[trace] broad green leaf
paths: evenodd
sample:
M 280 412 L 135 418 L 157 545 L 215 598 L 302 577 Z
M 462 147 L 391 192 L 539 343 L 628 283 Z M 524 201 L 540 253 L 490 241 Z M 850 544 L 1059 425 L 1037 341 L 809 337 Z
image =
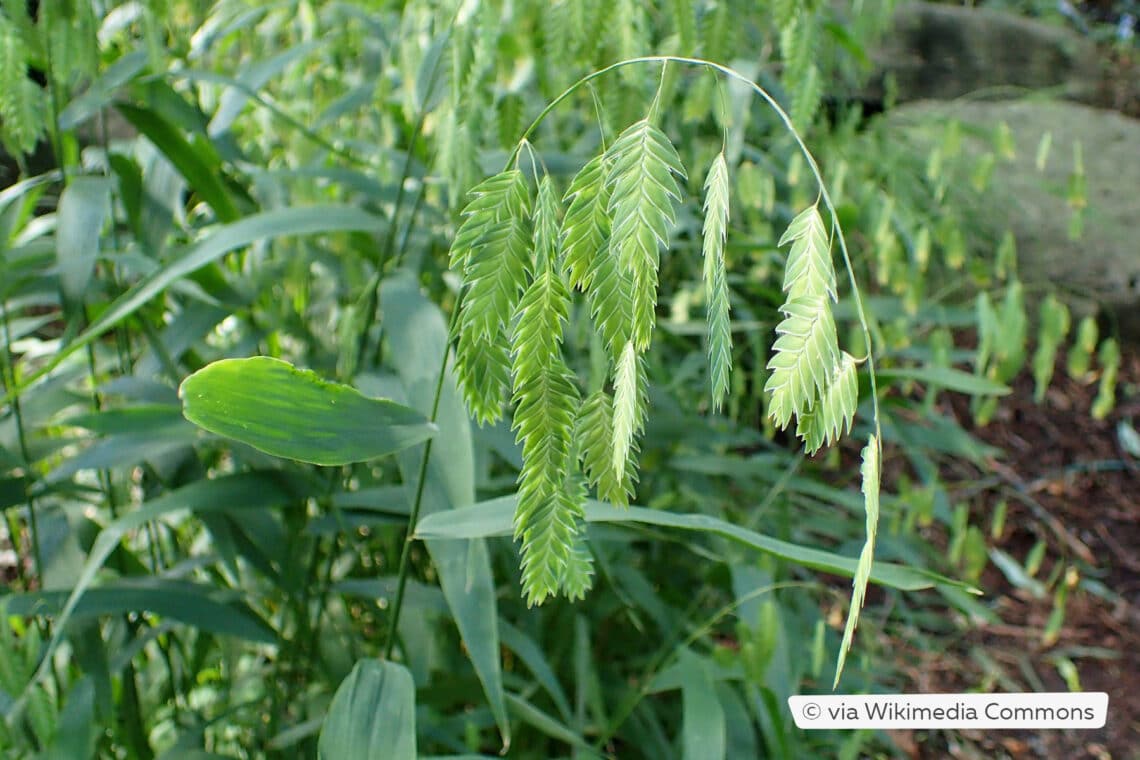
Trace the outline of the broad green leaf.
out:
M 416 74 L 412 91 L 414 107 L 417 113 L 423 114 L 434 110 L 447 90 L 440 81 L 447 66 L 442 57 L 451 34 L 450 29 L 445 29 L 434 38 L 425 52 Z
M 197 436 L 197 430 L 183 418 L 177 406 L 169 405 L 150 405 L 114 409 L 68 418 L 59 424 L 86 428 L 104 436 L 76 454 L 65 459 L 45 477 L 47 483 L 60 482 L 83 470 L 94 470 L 125 466 L 152 460 L 166 453 L 191 446 Z
M 988 551 L 989 557 L 997 568 L 1002 571 L 1008 581 L 1018 589 L 1028 591 L 1037 599 L 1046 598 L 1047 590 L 1044 584 L 1027 573 L 1025 567 L 1007 553 L 996 547 L 991 547 Z
M 212 138 L 228 131 L 235 120 L 240 114 L 250 96 L 263 88 L 266 83 L 317 48 L 330 42 L 329 38 L 318 38 L 294 46 L 265 60 L 243 68 L 238 75 L 235 86 L 226 89 L 222 94 L 217 110 L 209 123 L 207 131 Z
M 726 730 L 725 755 L 730 758 L 752 758 L 761 756 L 756 736 L 756 729 L 749 710 L 733 683 L 725 681 L 715 683 L 717 696 L 725 715 Z M 770 754 L 776 754 L 773 750 Z
M 248 641 L 263 643 L 277 643 L 277 634 L 247 606 L 234 599 L 235 592 L 220 589 L 216 586 L 156 577 L 145 577 L 119 580 L 87 591 L 71 610 L 71 617 L 95 615 L 113 615 L 131 612 L 147 611 L 214 634 L 235 636 Z M 70 594 L 66 591 L 45 591 L 23 594 L 13 594 L 5 597 L 8 614 L 55 616 L 68 608 Z
M 81 176 L 73 179 L 64 190 L 60 197 L 57 214 L 56 244 L 60 286 L 65 298 L 75 305 L 82 301 L 92 275 L 99 252 L 99 240 L 104 221 L 110 208 L 110 196 L 112 184 L 109 178 L 98 176 Z
M 850 577 L 854 577 L 858 563 L 856 559 L 779 540 L 748 530 L 711 516 L 698 514 L 679 514 L 639 507 L 618 510 L 607 504 L 593 500 L 587 500 L 585 520 L 592 523 L 635 523 L 715 534 L 766 553 L 813 569 Z M 415 536 L 422 539 L 463 539 L 510 535 L 513 529 L 512 524 L 515 497 L 509 496 L 483 502 L 454 513 L 430 515 L 421 519 L 416 528 Z M 869 578 L 877 584 L 902 590 L 912 591 L 947 586 L 980 593 L 968 585 L 925 570 L 883 562 L 876 562 Z
M 103 435 L 112 435 L 150 432 L 159 428 L 169 426 L 180 427 L 186 424 L 178 406 L 162 404 L 144 404 L 136 406 L 108 409 L 93 413 L 80 414 L 62 421 L 60 425 L 81 427 Z
M 144 461 L 153 461 L 164 454 L 192 446 L 198 432 L 183 420 L 179 420 L 174 423 L 157 426 L 151 430 L 113 435 L 99 439 L 79 453 L 64 459 L 60 465 L 47 474 L 44 482 L 55 483 L 68 479 L 76 473 L 85 470 L 97 470 L 137 464 Z
M 244 443 L 271 455 L 319 465 L 340 465 L 369 460 L 420 443 L 434 434 L 436 428 L 415 411 L 383 399 L 368 398 L 354 388 L 321 380 L 314 372 L 296 369 L 288 363 L 268 356 L 216 361 L 185 379 L 180 388 L 185 418 L 206 430 Z
M 1000 449 L 984 443 L 971 435 L 952 419 L 936 413 L 929 413 L 914 422 L 888 408 L 882 417 L 883 440 L 901 445 L 908 454 L 940 453 L 967 459 L 980 464 L 988 457 L 999 457 L 1003 454 Z
M 385 280 L 381 288 L 382 318 L 392 356 L 399 358 L 395 366 L 409 406 L 428 416 L 436 408 L 435 421 L 440 433 L 425 445 L 432 446 L 423 493 L 423 515 L 435 512 L 445 520 L 463 515 L 475 501 L 475 464 L 470 422 L 452 371 L 445 372 L 437 406 L 435 397 L 443 355 L 448 349 L 448 331 L 440 309 L 421 294 L 416 279 L 407 272 L 401 272 Z M 510 729 L 502 680 L 496 595 L 487 548 L 484 541 L 453 542 L 428 540 L 424 542 L 435 565 L 441 587 L 472 664 L 481 683 L 504 744 L 504 752 L 510 744 Z M 411 497 L 419 478 L 423 450 L 418 447 L 401 452 L 396 458 Z
M 583 738 L 566 725 L 536 707 L 530 702 L 513 694 L 507 694 L 507 700 L 513 712 L 524 722 L 530 725 L 542 733 L 552 738 L 583 750 L 592 754 L 592 748 L 585 742 Z
M 415 689 L 411 674 L 400 664 L 369 659 L 360 661 L 336 691 L 321 731 L 318 748 L 319 760 L 351 760 L 357 758 L 384 758 L 388 760 L 416 760 Z

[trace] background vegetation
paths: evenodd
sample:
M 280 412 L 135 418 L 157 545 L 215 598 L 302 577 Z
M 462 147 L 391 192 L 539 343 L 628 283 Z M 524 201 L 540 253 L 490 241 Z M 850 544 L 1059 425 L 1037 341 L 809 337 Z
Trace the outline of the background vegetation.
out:
M 310 2 L 3 2 L 0 11 L 0 138 L 9 157 L 0 198 L 0 500 L 7 543 L 0 632 L 0 746 L 13 757 L 382 757 L 508 755 L 512 757 L 847 757 L 896 751 L 885 735 L 797 731 L 786 708 L 786 696 L 831 688 L 860 551 L 882 510 L 868 608 L 840 682 L 846 692 L 898 689 L 904 682 L 891 637 L 934 643 L 952 621 L 992 615 L 970 592 L 989 563 L 1005 507 L 980 524 L 944 483 L 944 462 L 987 463 L 994 454 L 939 407 L 940 394 L 964 394 L 982 424 L 1026 367 L 1043 395 L 1064 352 L 1070 373 L 1099 383 L 1094 416 L 1112 411 L 1120 346 L 1047 293 L 1025 293 L 1007 231 L 966 221 L 1010 141 L 941 124 L 933 145 L 907 154 L 828 93 L 860 81 L 892 4 L 867 1 L 849 18 L 822 2 Z M 806 400 L 780 406 L 776 335 L 800 238 L 828 268 L 836 220 L 850 245 L 852 276 L 813 281 L 820 301 L 834 293 L 833 367 L 850 393 L 814 431 Z M 634 293 L 573 257 L 576 233 L 635 240 L 621 256 L 642 257 L 637 318 L 622 327 L 605 299 Z M 531 122 L 568 87 L 616 62 L 652 54 L 729 64 L 742 78 L 660 60 L 618 67 L 574 89 L 534 126 Z M 592 157 L 622 163 L 622 134 L 651 144 L 640 170 L 588 180 Z M 1060 627 L 1073 575 L 1037 579 L 1033 555 L 1002 567 L 1054 597 Z M 769 92 L 817 158 L 833 206 L 820 203 L 812 166 L 778 112 L 740 80 Z M 546 282 L 544 321 L 527 333 L 517 302 L 528 282 Z M 595 193 L 644 193 L 642 205 L 592 217 L 582 206 Z M 865 504 L 859 487 L 878 493 L 878 430 L 891 487 Z M 1076 219 L 1084 203 L 1079 161 L 1066 190 Z M 539 376 L 563 395 L 550 407 L 531 398 Z M 879 382 L 872 381 L 860 317 L 866 315 Z M 542 515 L 555 487 L 571 506 Z M 477 258 L 500 237 L 507 259 Z M 948 537 L 949 556 L 929 540 L 932 528 Z

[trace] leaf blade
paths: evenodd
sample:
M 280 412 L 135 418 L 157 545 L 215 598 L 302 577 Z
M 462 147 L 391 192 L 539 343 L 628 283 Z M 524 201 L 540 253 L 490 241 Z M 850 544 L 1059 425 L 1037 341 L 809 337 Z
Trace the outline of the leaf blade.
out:
M 398 663 L 361 659 L 337 689 L 322 727 L 318 745 L 319 760 L 341 760 L 345 758 L 361 758 L 382 757 L 394 760 L 416 760 L 415 688 L 411 673 Z
M 339 465 L 368 460 L 412 446 L 432 436 L 436 429 L 420 413 L 387 400 L 368 398 L 354 388 L 321 380 L 315 373 L 297 369 L 288 363 L 268 356 L 243 359 L 225 359 L 213 363 L 186 378 L 179 388 L 185 418 L 202 428 L 246 444 L 271 455 L 319 465 Z

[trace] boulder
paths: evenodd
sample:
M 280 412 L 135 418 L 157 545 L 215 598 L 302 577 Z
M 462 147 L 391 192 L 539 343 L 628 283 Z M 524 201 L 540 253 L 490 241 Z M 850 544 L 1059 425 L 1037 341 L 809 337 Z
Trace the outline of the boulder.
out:
M 950 103 L 921 100 L 892 110 L 882 118 L 881 128 L 892 130 L 898 144 L 923 155 L 938 142 L 949 119 L 961 121 L 963 161 L 972 161 L 995 148 L 990 138 L 1003 123 L 1008 126 L 1015 148 L 1013 157 L 997 158 L 989 184 L 975 206 L 977 218 L 965 220 L 998 234 L 1007 226 L 1014 233 L 1017 245 L 1019 278 L 1028 285 L 1046 284 L 1070 296 L 1078 314 L 1096 307 L 1111 311 L 1120 330 L 1134 337 L 1140 335 L 1140 239 L 1135 232 L 1138 219 L 1137 191 L 1140 186 L 1140 121 L 1075 103 L 1054 101 L 961 101 Z M 1074 170 L 1074 143 L 1080 142 L 1086 189 L 1080 236 L 1073 240 L 1069 229 L 1073 211 L 1066 193 Z M 1046 132 L 1050 134 L 1047 159 L 1039 166 L 1038 149 Z
M 894 80 L 894 103 L 902 103 L 920 99 L 951 99 L 969 95 L 1018 96 L 1028 90 L 1049 90 L 1053 95 L 1092 103 L 1102 84 L 1101 66 L 1093 42 L 1065 28 L 995 10 L 918 2 L 899 5 L 873 56 L 874 72 L 859 99 L 866 103 L 886 100 L 889 78 Z

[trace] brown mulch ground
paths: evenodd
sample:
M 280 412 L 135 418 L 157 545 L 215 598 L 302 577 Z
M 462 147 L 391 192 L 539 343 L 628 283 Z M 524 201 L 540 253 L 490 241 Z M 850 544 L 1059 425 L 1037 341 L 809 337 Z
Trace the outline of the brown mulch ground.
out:
M 1041 599 L 1013 584 L 991 562 L 978 583 L 986 593 L 982 601 L 1001 617 L 1001 624 L 966 623 L 959 637 L 942 651 L 918 651 L 906 642 L 897 642 L 900 659 L 907 658 L 908 692 L 949 693 L 978 689 L 982 684 L 1003 691 L 1068 691 L 1056 662 L 1060 656 L 1074 663 L 1081 690 L 1109 693 L 1108 721 L 1104 729 L 1084 731 L 897 732 L 892 735 L 899 747 L 913 758 L 1040 758 L 1137 760 L 1140 756 L 1140 460 L 1129 454 L 1120 443 L 1116 427 L 1121 420 L 1140 428 L 1140 349 L 1125 346 L 1117 393 L 1117 406 L 1104 421 L 1093 420 L 1089 412 L 1098 385 L 1071 380 L 1060 365 L 1043 404 L 1033 402 L 1033 379 L 1023 376 L 1014 385 L 1014 394 L 1003 399 L 1001 409 L 987 427 L 974 428 L 967 399 L 947 396 L 942 407 L 982 441 L 1005 450 L 1005 456 L 980 470 L 957 462 L 942 473 L 946 483 L 964 485 L 954 496 L 971 504 L 971 522 L 988 531 L 994 506 L 1003 498 L 1009 506 L 1004 532 L 990 543 L 1022 562 L 1038 539 L 1047 542 L 1046 558 L 1035 577 L 1043 582 L 1072 570 L 1100 586 L 1072 588 L 1066 600 L 1063 622 L 1055 641 L 1044 641 L 1059 579 Z M 965 489 L 965 483 L 996 482 L 979 492 Z M 935 542 L 947 540 L 944 532 L 930 536 Z

